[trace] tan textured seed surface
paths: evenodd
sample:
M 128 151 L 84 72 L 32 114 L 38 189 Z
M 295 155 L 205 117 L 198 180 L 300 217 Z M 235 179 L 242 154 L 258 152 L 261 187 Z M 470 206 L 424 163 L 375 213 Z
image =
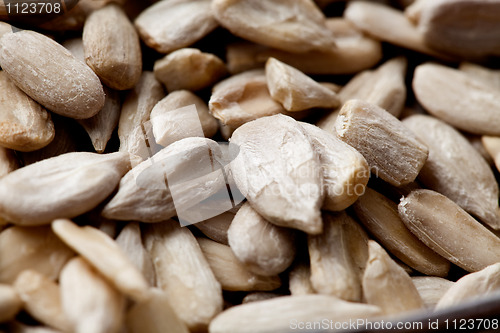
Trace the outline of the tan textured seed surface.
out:
M 418 22 L 418 29 L 422 33 L 424 41 L 427 45 L 433 48 L 453 55 L 457 55 L 462 57 L 477 58 L 495 55 L 500 55 L 500 43 L 497 38 L 500 31 L 500 23 L 497 19 L 500 14 L 500 5 L 497 1 L 483 0 L 439 0 L 437 1 L 424 1 L 421 6 L 420 16 Z
M 209 108 L 214 117 L 218 119 L 224 124 L 229 126 L 235 129 L 245 123 L 259 118 L 285 112 L 283 106 L 272 98 L 268 91 L 267 82 L 264 71 L 259 69 L 238 74 L 222 81 L 215 85 L 212 92 L 209 103 Z
M 104 90 L 106 94 L 105 103 L 102 109 L 93 117 L 86 119 L 79 120 L 79 122 L 87 132 L 91 140 L 95 150 L 99 153 L 103 153 L 118 123 L 120 117 L 121 105 L 119 94 L 115 91 L 104 86 Z
M 288 268 L 294 259 L 296 250 L 294 242 L 295 236 L 292 230 L 276 226 L 270 223 L 257 213 L 247 201 L 237 212 L 228 230 L 228 239 L 231 249 L 235 255 L 250 271 L 261 275 L 270 276 L 278 274 Z
M 295 296 L 302 295 L 311 294 L 315 294 L 316 292 L 313 287 L 310 279 L 311 273 L 309 265 L 302 262 L 296 262 L 292 267 L 289 273 L 289 288 L 291 295 Z
M 61 302 L 60 290 L 59 285 L 44 275 L 36 271 L 30 270 L 25 270 L 19 275 L 14 283 L 14 286 L 22 301 L 24 310 L 28 312 L 32 317 L 44 324 L 60 330 L 64 332 L 72 330 L 71 325 L 63 310 Z
M 420 104 L 432 115 L 443 120 L 458 129 L 477 134 L 500 135 L 500 121 L 497 116 L 500 103 L 500 93 L 495 88 L 481 80 L 476 79 L 461 71 L 443 65 L 431 63 L 424 63 L 416 67 L 412 84 L 415 95 Z
M 242 303 L 243 304 L 260 301 L 266 300 L 282 296 L 282 295 L 274 293 L 268 292 L 253 292 L 248 294 L 243 298 Z
M 405 78 L 407 63 L 405 58 L 399 57 L 387 61 L 375 70 L 366 70 L 358 73 L 338 92 L 338 96 L 342 104 L 351 99 L 360 99 L 379 106 L 398 118 L 402 113 L 406 98 L 406 91 Z M 333 111 L 318 121 L 317 126 L 328 131 L 335 131 L 334 125 L 340 109 L 333 110 Z
M 329 51 L 335 48 L 335 44 L 332 33 L 327 29 L 324 15 L 311 0 L 297 0 L 292 5 L 286 0 L 214 0 L 212 4 L 212 10 L 219 23 L 236 35 L 257 43 L 291 52 L 299 53 L 314 50 Z
M 151 289 L 149 293 L 148 299 L 142 301 L 134 304 L 130 310 L 126 313 L 126 326 L 130 333 L 163 333 L 167 332 L 176 333 L 189 333 L 189 331 L 183 322 L 178 318 L 173 309 L 173 305 L 171 305 L 167 294 L 159 289 Z
M 376 237 L 383 246 L 391 253 L 406 264 L 422 273 L 428 275 L 446 277 L 451 266 L 449 261 L 445 259 L 429 248 L 416 237 L 406 226 L 399 216 L 397 204 L 393 202 L 383 195 L 367 187 L 365 194 L 359 198 L 353 206 L 357 216 L 369 232 Z
M 75 253 L 61 241 L 52 231 L 49 226 L 37 227 L 25 227 L 13 226 L 3 230 L 0 234 L 0 283 L 13 283 L 18 275 L 25 270 L 34 270 L 43 274 L 52 280 L 56 280 L 60 271 L 64 265 Z
M 187 137 L 199 136 L 212 137 L 218 130 L 218 122 L 209 112 L 207 105 L 203 100 L 190 91 L 186 90 L 178 90 L 170 93 L 155 105 L 150 114 L 150 119 L 155 140 L 159 144 L 165 147 L 174 142 Z M 193 104 L 195 109 L 196 112 L 193 111 Z
M 133 88 L 140 78 L 142 69 L 142 57 L 139 39 L 137 32 L 121 7 L 115 4 L 110 4 L 100 9 L 95 11 L 86 19 L 83 31 L 83 43 L 86 62 L 109 88 L 120 90 L 125 90 Z
M 300 124 L 306 132 L 312 142 L 314 148 L 319 156 L 322 172 L 325 196 L 322 209 L 334 211 L 340 211 L 350 206 L 364 191 L 370 175 L 370 171 L 365 158 L 355 149 L 341 140 L 335 135 L 308 123 L 300 122 Z
M 347 245 L 349 241 L 343 228 L 344 221 L 347 217 L 346 212 L 336 214 L 323 214 L 324 231 L 321 235 L 308 237 L 308 245 L 311 269 L 311 282 L 313 287 L 318 293 L 335 296 L 347 301 L 360 302 L 362 294 L 361 283 L 361 277 L 355 266 Z
M 115 333 L 119 331 L 123 322 L 126 300 L 124 296 L 119 292 L 87 263 L 82 257 L 75 257 L 66 265 L 61 273 L 60 280 L 60 287 L 61 301 L 64 313 L 72 325 L 72 331 L 76 333 L 94 332 L 97 333 Z
M 230 247 L 205 238 L 199 238 L 198 243 L 218 282 L 220 283 L 223 290 L 234 291 L 274 290 L 281 286 L 281 281 L 278 275 L 267 274 L 267 276 L 258 275 L 252 272 L 243 264 L 237 258 Z
M 0 323 L 9 321 L 15 317 L 17 313 L 21 310 L 22 302 L 19 296 L 13 287 L 9 285 L 5 284 L 0 284 Z
M 217 242 L 225 245 L 229 245 L 227 232 L 234 218 L 235 213 L 229 212 L 225 212 L 221 214 L 207 220 L 194 224 L 194 226 L 200 230 L 204 235 L 213 240 Z
M 500 262 L 489 266 L 477 272 L 471 273 L 462 277 L 453 284 L 442 297 L 439 301 L 436 307 L 437 309 L 441 309 L 460 304 L 465 301 L 469 300 L 500 291 Z
M 335 127 L 338 137 L 358 150 L 366 159 L 370 167 L 371 171 L 387 182 L 395 186 L 404 185 L 414 181 L 426 160 L 428 153 L 427 147 L 409 130 L 396 118 L 385 110 L 375 105 L 359 100 L 350 100 L 344 104 L 336 121 Z
M 450 56 L 435 50 L 427 46 L 421 33 L 404 14 L 403 12 L 379 3 L 367 1 L 353 1 L 348 6 L 344 13 L 344 17 L 353 23 L 360 29 L 378 39 L 406 48 L 442 59 L 449 60 Z
M 320 210 L 323 200 L 323 193 L 319 159 L 308 136 L 299 123 L 289 117 L 280 115 L 257 119 L 240 127 L 233 133 L 230 142 L 236 146 L 239 151 L 236 157 L 231 163 L 231 170 L 238 188 L 247 199 L 255 210 L 270 222 L 280 226 L 291 227 L 313 234 L 319 234 L 322 229 Z
M 186 220 L 199 221 L 196 210 L 192 211 L 190 208 L 209 198 L 215 197 L 218 192 L 226 188 L 225 176 L 221 166 L 223 159 L 220 147 L 215 141 L 204 138 L 193 137 L 180 140 L 162 149 L 151 159 L 144 161 L 132 169 L 121 179 L 118 191 L 112 199 L 105 206 L 102 212 L 104 217 L 112 219 L 127 220 L 131 219 L 144 222 L 160 222 L 177 215 Z M 144 196 L 148 197 L 148 201 L 144 202 Z M 231 208 L 224 204 L 221 208 Z
M 190 45 L 206 35 L 218 26 L 210 8 L 211 0 L 172 0 L 174 1 L 159 2 L 152 5 L 142 12 L 136 19 L 134 23 L 142 40 L 150 47 L 161 53 L 167 53 Z M 166 16 L 171 19 L 165 19 Z
M 136 222 L 131 222 L 125 225 L 116 238 L 116 243 L 139 271 L 140 271 L 148 283 L 149 286 L 155 286 L 155 273 L 153 264 L 150 255 L 145 249 L 142 242 L 140 225 Z
M 331 108 L 339 106 L 339 100 L 337 95 L 300 71 L 274 58 L 269 58 L 266 63 L 265 71 L 269 92 L 274 99 L 282 104 L 287 111 L 300 111 L 316 107 L 323 108 Z
M 212 333 L 246 333 L 261 332 L 265 333 L 278 332 L 286 332 L 290 330 L 290 323 L 295 320 L 298 322 L 311 322 L 325 320 L 336 322 L 349 322 L 349 319 L 366 318 L 374 317 L 381 314 L 381 310 L 375 306 L 364 304 L 347 302 L 332 296 L 322 295 L 303 295 L 299 296 L 287 296 L 277 297 L 269 300 L 244 304 L 233 307 L 225 311 L 218 316 L 211 322 L 209 331 Z
M 424 302 L 426 308 L 430 309 L 434 309 L 436 305 L 442 297 L 454 284 L 454 282 L 443 278 L 431 276 L 415 276 L 411 278 L 413 282 Z
M 240 42 L 228 44 L 226 57 L 228 62 L 227 66 L 231 73 L 238 73 L 263 66 L 269 57 L 273 57 L 290 65 L 308 74 L 352 74 L 371 67 L 375 65 L 382 57 L 382 51 L 380 42 L 369 37 L 364 36 L 361 32 L 354 28 L 357 33 L 353 35 L 341 36 L 335 39 L 336 43 L 336 48 L 328 52 L 313 51 L 304 53 L 294 53 L 245 42 Z
M 195 91 L 211 86 L 222 78 L 228 73 L 225 65 L 222 60 L 213 54 L 202 52 L 200 50 L 192 48 L 183 48 L 169 54 L 163 58 L 156 61 L 154 65 L 154 72 L 157 79 L 165 85 L 166 89 L 170 92 L 183 89 Z
M 16 86 L 5 71 L 0 71 L 0 100 L 1 104 L 0 121 L 0 145 L 4 147 L 20 151 L 32 151 L 42 148 L 50 143 L 53 139 L 55 134 L 54 125 L 49 114 L 43 107 L 28 96 Z
M 369 259 L 363 277 L 363 288 L 364 296 L 367 302 L 374 305 L 379 306 L 386 315 L 393 315 L 420 309 L 424 307 L 424 303 L 410 277 L 399 265 L 394 262 L 380 245 L 370 240 L 369 245 Z
M 214 275 L 195 238 L 187 228 L 182 228 L 175 220 L 169 220 L 161 223 L 151 224 L 145 233 L 145 245 L 151 256 L 155 267 L 157 284 L 159 288 L 166 292 L 171 306 L 176 314 L 188 327 L 192 331 L 205 331 L 212 318 L 222 311 L 223 301 L 221 286 Z
M 493 159 L 493 162 L 498 170 L 500 170 L 500 137 L 494 136 L 496 137 L 490 136 L 482 136 L 481 138 L 481 142 L 484 148 L 487 152 L 491 159 Z
M 36 225 L 47 224 L 56 218 L 72 218 L 93 209 L 115 189 L 120 179 L 130 167 L 129 153 L 114 153 L 102 155 L 84 152 L 64 154 L 23 167 L 0 179 L 0 215 L 12 222 L 21 225 Z
M 52 229 L 57 236 L 89 262 L 101 274 L 121 292 L 135 300 L 139 300 L 144 298 L 148 286 L 146 280 L 139 270 L 125 254 L 114 240 L 103 232 L 91 226 L 80 227 L 69 220 L 63 219 L 57 219 L 52 224 Z
M 499 189 L 494 175 L 489 165 L 480 154 L 460 132 L 438 119 L 423 115 L 415 115 L 405 119 L 402 123 L 415 133 L 429 148 L 429 156 L 417 179 L 428 188 L 444 194 L 464 209 L 477 217 L 494 229 L 500 229 L 500 218 L 498 202 L 499 196 Z
M 103 107 L 105 98 L 102 86 L 96 74 L 86 65 L 79 61 L 62 46 L 49 38 L 34 31 L 25 30 L 18 32 L 5 34 L 0 40 L 1 47 L 0 54 L 0 63 L 2 68 L 19 88 L 36 101 L 51 111 L 70 118 L 81 119 L 92 117 Z
M 120 141 L 120 146 L 119 151 L 125 151 L 135 155 L 139 156 L 143 159 L 149 158 L 150 156 L 145 143 L 144 130 L 143 126 L 150 118 L 150 114 L 153 108 L 165 95 L 162 85 L 155 78 L 153 72 L 148 71 L 144 71 L 135 87 L 129 91 L 122 106 L 118 127 L 118 134 Z
M 448 198 L 436 192 L 429 190 L 415 190 L 404 198 L 399 205 L 399 213 L 406 225 L 419 239 L 436 252 L 458 266 L 470 272 L 478 271 L 492 264 L 500 262 L 500 239 Z
M 467 62 L 463 62 L 459 65 L 458 69 L 492 86 L 496 88 L 500 88 L 500 70 L 496 69 L 492 69 L 473 63 Z

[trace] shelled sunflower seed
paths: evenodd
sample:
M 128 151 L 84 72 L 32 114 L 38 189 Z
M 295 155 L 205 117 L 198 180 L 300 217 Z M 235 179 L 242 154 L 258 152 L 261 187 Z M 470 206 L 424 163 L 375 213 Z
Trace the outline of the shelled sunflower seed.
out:
M 490 0 L 438 0 L 358 1 L 336 0 L 82 0 L 51 3 L 40 16 L 11 12 L 28 1 L 0 2 L 0 179 L 0 331 L 89 333 L 286 332 L 294 330 L 337 331 L 347 324 L 374 321 L 404 320 L 408 314 L 427 316 L 499 295 L 500 231 L 499 185 L 500 149 L 500 73 L 496 67 L 500 54 L 499 2 Z

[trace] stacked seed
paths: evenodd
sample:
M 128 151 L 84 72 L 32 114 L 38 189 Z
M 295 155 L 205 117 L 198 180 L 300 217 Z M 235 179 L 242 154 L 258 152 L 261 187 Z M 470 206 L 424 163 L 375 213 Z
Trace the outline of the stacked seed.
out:
M 225 0 L 101 1 L 83 0 L 54 20 L 19 26 L 15 16 L 1 16 L 0 31 L 0 322 L 7 331 L 32 332 L 35 328 L 48 332 L 283 332 L 319 323 L 341 323 L 356 319 L 401 320 L 408 314 L 447 308 L 498 291 L 500 284 L 499 191 L 495 169 L 500 167 L 500 71 L 486 67 L 500 56 L 500 2 L 487 0 L 391 1 L 393 8 L 383 1 L 287 0 Z

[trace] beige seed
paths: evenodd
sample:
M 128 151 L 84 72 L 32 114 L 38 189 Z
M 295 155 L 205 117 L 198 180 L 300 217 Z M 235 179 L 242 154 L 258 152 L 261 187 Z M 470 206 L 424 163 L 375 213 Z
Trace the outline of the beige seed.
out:
M 363 194 L 370 175 L 370 171 L 365 158 L 355 149 L 338 138 L 337 136 L 308 123 L 300 122 L 300 124 L 309 136 L 316 151 L 319 156 L 321 166 L 325 196 L 322 209 L 333 211 L 340 211 L 348 207 L 357 200 L 358 197 Z
M 43 274 L 53 280 L 57 279 L 60 271 L 64 265 L 74 254 L 51 230 L 49 226 L 37 227 L 26 227 L 12 226 L 0 232 L 0 283 L 7 283 L 12 284 L 20 273 L 25 270 L 34 270 Z
M 490 136 L 482 136 L 481 141 L 485 149 L 493 160 L 497 170 L 500 170 L 500 137 L 494 136 L 496 137 Z
M 429 148 L 429 156 L 417 179 L 429 188 L 443 194 L 455 202 L 465 210 L 476 216 L 494 229 L 500 229 L 500 218 L 498 202 L 499 198 L 499 189 L 494 175 L 489 165 L 463 135 L 452 127 L 439 120 L 429 116 L 421 115 L 414 115 L 404 120 L 403 124 L 415 133 Z
M 103 108 L 93 117 L 86 119 L 79 120 L 79 123 L 82 125 L 89 135 L 95 150 L 99 153 L 103 153 L 107 144 L 111 137 L 115 128 L 118 124 L 120 116 L 121 106 L 120 98 L 117 92 L 106 87 L 103 88 L 106 94 L 105 102 Z
M 86 65 L 79 61 L 62 46 L 51 39 L 34 31 L 25 30 L 14 33 L 6 33 L 0 41 L 2 47 L 0 51 L 0 63 L 2 68 L 17 86 L 29 96 L 51 111 L 67 117 L 78 119 L 85 119 L 93 116 L 103 107 L 105 98 L 102 86 L 96 74 Z
M 31 151 L 39 149 L 49 144 L 53 139 L 55 134 L 54 125 L 48 112 L 39 104 L 32 99 L 19 89 L 9 77 L 5 71 L 0 71 L 0 99 L 2 102 L 0 116 L 0 145 L 7 148 L 22 151 Z
M 72 218 L 93 209 L 115 189 L 121 177 L 130 167 L 129 153 L 114 153 L 102 155 L 84 152 L 65 154 L 26 166 L 15 171 L 0 179 L 0 215 L 14 223 L 22 225 L 36 225 L 47 224 L 56 218 Z
M 369 1 L 352 1 L 348 6 L 344 13 L 344 17 L 353 23 L 360 29 L 378 39 L 406 48 L 445 60 L 450 60 L 450 56 L 435 50 L 427 46 L 421 33 L 405 16 L 403 12 L 385 5 Z
M 150 117 L 153 133 L 156 142 L 165 147 L 174 142 L 187 137 L 201 136 L 212 137 L 218 131 L 218 124 L 216 119 L 211 115 L 205 102 L 193 93 L 187 90 L 178 90 L 170 93 L 155 105 L 151 112 Z
M 405 78 L 407 62 L 405 58 L 399 57 L 387 61 L 375 70 L 366 70 L 361 72 L 356 75 L 339 91 L 338 96 L 342 104 L 351 99 L 360 99 L 383 108 L 396 117 L 401 115 L 406 98 L 406 91 Z M 334 125 L 340 109 L 336 109 L 318 121 L 317 126 L 328 131 L 335 131 Z
M 289 273 L 289 288 L 291 295 L 296 296 L 300 295 L 315 294 L 316 292 L 313 287 L 310 279 L 311 275 L 311 271 L 309 266 L 304 263 L 299 261 L 293 265 Z
M 293 323 L 316 322 L 320 322 L 324 320 L 339 324 L 360 318 L 365 319 L 381 315 L 381 310 L 377 307 L 372 305 L 348 302 L 342 300 L 332 296 L 322 295 L 303 295 L 299 296 L 283 296 L 264 301 L 256 302 L 235 306 L 223 312 L 212 321 L 209 328 L 210 333 L 222 333 L 289 332 Z
M 476 79 L 482 80 L 484 82 L 497 89 L 500 89 L 500 70 L 496 69 L 496 70 L 484 67 L 480 65 L 474 63 L 466 62 L 461 62 L 458 69 L 472 76 Z
M 360 100 L 350 100 L 344 104 L 336 121 L 335 126 L 338 137 L 358 150 L 366 159 L 373 173 L 393 185 L 398 186 L 408 184 L 414 180 L 427 159 L 428 151 L 427 147 L 419 141 L 415 135 L 409 130 L 395 117 L 380 107 Z
M 192 48 L 184 48 L 173 52 L 161 59 L 156 61 L 154 65 L 154 73 L 156 78 L 165 85 L 166 89 L 170 92 L 183 89 L 187 90 L 196 91 L 211 86 L 227 74 L 227 70 L 222 60 L 213 54 L 202 52 L 200 50 Z
M 216 279 L 195 238 L 187 228 L 181 228 L 177 221 L 169 220 L 161 223 L 151 224 L 145 233 L 145 245 L 151 256 L 156 270 L 156 279 L 159 288 L 166 292 L 171 306 L 176 314 L 188 327 L 192 331 L 204 331 L 214 316 L 222 310 L 223 301 L 221 287 Z
M 142 274 L 150 286 L 155 286 L 155 273 L 152 261 L 150 255 L 145 249 L 142 243 L 140 225 L 136 222 L 131 222 L 125 225 L 117 237 L 116 240 L 117 245 L 121 248 L 124 253 L 131 261 L 134 265 Z
M 131 309 L 127 312 L 126 319 L 126 325 L 130 333 L 163 333 L 167 332 L 172 333 L 189 333 L 189 331 L 183 322 L 178 317 L 175 313 L 171 304 L 166 293 L 158 289 L 151 289 L 149 293 L 148 299 L 142 301 L 134 304 Z
M 149 158 L 150 156 L 145 143 L 144 130 L 143 126 L 150 118 L 150 114 L 153 108 L 165 95 L 162 85 L 155 78 L 153 72 L 144 71 L 136 86 L 128 93 L 121 110 L 118 128 L 118 134 L 120 141 L 120 146 L 119 151 L 125 151 L 135 155 L 139 156 L 143 159 Z
M 441 309 L 460 304 L 466 300 L 476 299 L 500 291 L 500 263 L 496 263 L 476 272 L 465 275 L 454 283 L 441 298 L 436 306 L 436 309 Z
M 23 302 L 23 307 L 29 314 L 42 323 L 60 330 L 64 332 L 71 331 L 72 327 L 62 308 L 60 290 L 59 285 L 44 275 L 36 271 L 30 270 L 25 270 L 19 275 L 14 283 L 15 288 Z
M 374 242 L 370 240 L 369 245 L 369 258 L 363 278 L 363 290 L 367 303 L 379 306 L 383 311 L 385 315 L 394 315 L 409 311 L 420 309 L 424 307 L 424 303 L 410 277 L 404 270 L 391 259 L 384 249 Z
M 418 22 L 418 28 L 421 33 L 426 44 L 435 49 L 448 53 L 462 57 L 470 57 L 474 58 L 483 57 L 494 55 L 500 55 L 500 43 L 497 38 L 500 31 L 500 24 L 497 19 L 500 14 L 500 5 L 497 1 L 481 0 L 440 0 L 438 1 L 425 1 L 422 5 L 420 16 Z
M 69 220 L 59 219 L 52 222 L 52 229 L 66 244 L 78 253 L 94 267 L 120 291 L 135 300 L 139 300 L 145 297 L 148 286 L 144 277 L 120 248 L 114 240 L 101 231 L 93 227 L 89 226 L 80 227 Z
M 493 87 L 480 79 L 476 79 L 461 71 L 443 65 L 431 63 L 425 63 L 416 67 L 412 84 L 415 95 L 420 104 L 430 113 L 440 119 L 459 129 L 476 134 L 500 135 L 500 121 L 497 115 L 500 103 L 500 93 Z
M 365 194 L 359 198 L 353 206 L 357 216 L 369 232 L 374 235 L 385 248 L 391 253 L 406 264 L 424 274 L 443 277 L 447 276 L 451 264 L 445 259 L 430 249 L 413 234 L 407 228 L 399 216 L 397 204 L 393 202 L 381 194 L 367 187 Z
M 200 230 L 204 235 L 213 240 L 217 242 L 225 245 L 229 245 L 228 238 L 228 230 L 236 213 L 229 212 L 225 212 L 221 214 L 207 220 L 194 224 L 194 226 Z
M 290 52 L 300 53 L 314 50 L 329 51 L 336 47 L 332 33 L 327 29 L 324 15 L 311 0 L 296 0 L 292 6 L 285 0 L 239 0 L 235 1 L 227 0 L 216 0 L 211 3 L 214 15 L 221 25 L 225 27 L 234 34 L 254 42 Z
M 99 275 L 85 260 L 80 257 L 76 257 L 69 262 L 64 268 L 61 273 L 60 280 L 60 289 L 63 311 L 73 327 L 72 331 L 76 333 L 84 333 L 88 332 L 103 333 L 112 333 L 119 332 L 123 321 L 126 299 L 110 284 Z
M 208 213 L 204 215 L 200 207 L 210 206 L 210 201 L 204 206 L 202 201 L 216 196 L 219 191 L 226 189 L 225 173 L 222 168 L 223 157 L 219 145 L 214 141 L 204 138 L 192 137 L 177 141 L 167 147 L 162 149 L 151 159 L 146 160 L 135 167 L 123 177 L 120 183 L 118 192 L 105 206 L 102 213 L 105 218 L 124 220 L 135 220 L 145 222 L 158 222 L 163 221 L 176 215 L 186 222 L 194 223 L 215 216 Z M 233 207 L 228 196 L 227 200 L 218 206 L 219 209 L 229 209 Z M 149 199 L 145 202 L 145 197 Z
M 411 278 L 413 282 L 424 302 L 426 308 L 431 309 L 435 309 L 436 305 L 442 297 L 454 284 L 454 282 L 443 278 L 431 276 L 416 276 Z
M 199 238 L 198 242 L 202 251 L 210 266 L 217 280 L 220 283 L 223 290 L 234 291 L 274 290 L 281 286 L 281 281 L 278 275 L 267 274 L 267 276 L 258 275 L 250 271 L 246 266 L 242 264 L 234 254 L 230 247 L 207 239 Z
M 399 205 L 399 213 L 406 226 L 425 244 L 439 254 L 458 266 L 470 272 L 478 271 L 489 265 L 500 262 L 500 239 L 477 221 L 451 200 L 439 193 L 429 190 L 415 190 L 403 199 Z
M 296 249 L 294 244 L 295 236 L 292 230 L 276 226 L 268 222 L 253 209 L 251 205 L 247 202 L 237 212 L 228 230 L 228 239 L 231 249 L 236 257 L 252 272 L 256 274 L 267 276 L 277 275 L 289 267 L 295 256 Z
M 359 31 L 354 35 L 342 36 L 336 39 L 336 48 L 328 52 L 322 52 L 314 51 L 303 53 L 293 53 L 267 47 L 261 45 L 243 42 L 228 44 L 226 57 L 228 69 L 232 73 L 239 73 L 248 70 L 258 68 L 263 66 L 269 57 L 273 57 L 294 67 L 308 74 L 352 74 L 371 67 L 377 64 L 380 60 L 382 56 L 381 46 L 380 42 L 364 35 Z
M 172 0 L 174 1 L 160 2 L 156 3 L 141 12 L 134 22 L 137 29 L 142 40 L 150 47 L 161 53 L 167 53 L 190 45 L 205 36 L 218 26 L 214 18 L 210 6 L 212 1 L 208 0 Z
M 110 4 L 100 9 L 95 11 L 86 19 L 83 31 L 83 43 L 86 63 L 90 66 L 106 85 L 113 89 L 122 90 L 132 89 L 138 81 L 140 77 L 142 69 L 142 58 L 140 45 L 138 35 L 134 27 L 120 6 L 115 4 Z
M 322 235 L 312 236 L 308 236 L 308 245 L 311 267 L 311 280 L 313 288 L 320 294 L 332 295 L 347 301 L 357 302 L 361 301 L 362 292 L 361 287 L 361 277 L 354 264 L 347 245 L 348 240 L 343 229 L 344 220 L 348 218 L 346 212 L 336 214 L 323 214 L 324 229 Z
M 322 225 L 320 210 L 323 200 L 323 186 L 320 171 L 319 159 L 306 133 L 298 122 L 289 117 L 281 115 L 261 118 L 248 123 L 240 127 L 234 132 L 230 142 L 239 150 L 236 157 L 230 164 L 232 173 L 238 188 L 257 212 L 270 222 L 280 226 L 295 228 L 311 234 L 321 233 Z
M 13 319 L 20 310 L 22 306 L 22 302 L 19 296 L 16 291 L 12 286 L 5 284 L 0 284 L 0 323 L 7 322 Z
M 222 81 L 215 85 L 209 103 L 209 108 L 214 117 L 220 120 L 224 124 L 236 128 L 247 122 L 263 117 L 285 112 L 283 106 L 274 100 L 269 93 L 266 79 L 264 71 L 260 70 L 254 70 L 235 75 Z
M 331 91 L 298 70 L 274 58 L 268 58 L 265 69 L 268 88 L 273 99 L 281 103 L 287 111 L 299 111 L 316 107 L 323 108 L 331 108 L 339 106 L 339 100 L 336 94 Z

